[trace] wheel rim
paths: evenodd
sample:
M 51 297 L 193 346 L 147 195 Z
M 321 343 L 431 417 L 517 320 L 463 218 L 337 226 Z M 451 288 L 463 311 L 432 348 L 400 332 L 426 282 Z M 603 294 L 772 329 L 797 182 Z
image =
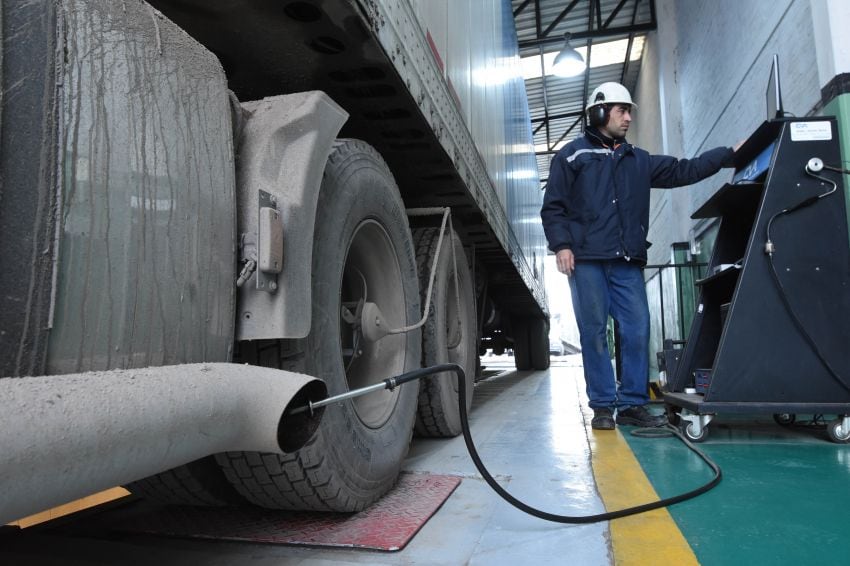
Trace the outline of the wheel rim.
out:
M 779 424 L 785 426 L 790 425 L 794 423 L 796 419 L 796 415 L 787 413 L 779 413 L 774 415 L 774 420 Z
M 836 421 L 832 426 L 833 436 L 836 441 L 845 442 L 850 440 L 850 430 L 844 430 L 844 428 L 841 421 Z
M 693 422 L 688 422 L 684 432 L 686 437 L 693 441 L 699 441 L 704 437 L 705 433 L 705 428 L 703 428 L 701 434 L 696 434 L 694 424 Z
M 395 249 L 386 230 L 377 221 L 369 220 L 360 224 L 354 232 L 346 256 L 340 294 L 341 304 L 354 313 L 353 306 L 369 301 L 376 303 L 380 308 L 386 323 L 390 328 L 399 328 L 406 325 L 403 281 Z M 344 321 L 341 309 L 340 320 L 340 346 L 348 389 L 352 390 L 376 383 L 386 378 L 403 373 L 405 358 L 405 338 L 403 334 L 387 336 L 375 342 L 370 342 L 364 339 L 361 331 Z M 390 418 L 398 397 L 398 389 L 392 392 L 382 391 L 359 397 L 351 401 L 355 412 L 364 425 L 373 428 L 379 428 Z

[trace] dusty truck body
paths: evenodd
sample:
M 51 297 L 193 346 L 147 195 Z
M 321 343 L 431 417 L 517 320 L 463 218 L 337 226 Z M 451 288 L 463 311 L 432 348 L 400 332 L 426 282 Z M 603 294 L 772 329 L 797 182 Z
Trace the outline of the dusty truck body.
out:
M 3 423 L 48 464 L 55 447 L 49 429 L 29 440 L 25 431 L 39 426 L 58 399 L 78 398 L 62 392 L 115 375 L 116 387 L 95 386 L 84 392 L 88 415 L 122 410 L 115 400 L 128 398 L 138 370 L 174 395 L 156 396 L 133 424 L 78 425 L 105 439 L 67 458 L 125 459 L 127 432 L 169 418 L 204 435 L 206 425 L 179 419 L 187 407 L 173 398 L 194 398 L 205 371 L 228 376 L 261 368 L 284 380 L 306 375 L 321 379 L 333 395 L 424 365 L 454 360 L 475 376 L 478 352 L 513 348 L 519 369 L 548 367 L 547 315 L 541 279 L 545 242 L 536 219 L 541 201 L 509 1 L 338 0 L 254 2 L 192 0 L 27 2 L 2 1 L 2 60 L 0 300 L 2 403 L 24 405 Z M 207 504 L 251 503 L 272 508 L 358 511 L 392 486 L 412 434 L 451 436 L 460 432 L 454 397 L 457 387 L 448 375 L 329 407 L 319 422 L 297 422 L 295 439 L 274 452 L 252 451 L 269 442 L 212 443 L 209 455 L 188 450 L 175 460 L 135 439 L 139 464 L 108 477 L 137 493 L 167 502 Z M 13 458 L 0 456 L 0 483 L 12 485 L 24 470 Z M 47 504 L 82 493 L 74 477 L 63 477 Z M 286 400 L 326 394 L 307 377 Z M 9 384 L 35 383 L 40 380 L 38 394 L 10 393 Z

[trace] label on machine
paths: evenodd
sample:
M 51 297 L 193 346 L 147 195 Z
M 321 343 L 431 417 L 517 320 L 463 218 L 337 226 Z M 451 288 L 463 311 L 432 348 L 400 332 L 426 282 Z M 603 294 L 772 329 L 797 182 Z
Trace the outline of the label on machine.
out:
M 794 122 L 790 124 L 790 136 L 792 141 L 808 141 L 831 140 L 832 136 L 831 122 L 827 121 L 815 121 L 811 122 Z

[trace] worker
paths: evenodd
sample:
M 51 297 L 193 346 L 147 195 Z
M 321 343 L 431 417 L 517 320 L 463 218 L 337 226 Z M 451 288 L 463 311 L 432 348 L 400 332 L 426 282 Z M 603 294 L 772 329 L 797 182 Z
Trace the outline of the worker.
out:
M 649 314 L 643 270 L 647 260 L 650 187 L 667 188 L 693 184 L 733 164 L 734 149 L 723 147 L 710 150 L 693 159 L 682 159 L 649 153 L 628 143 L 625 138 L 635 107 L 628 90 L 619 83 L 605 82 L 592 92 L 586 106 L 587 124 L 584 135 L 564 146 L 553 158 L 541 212 L 543 225 L 550 249 L 555 253 L 558 271 L 567 275 L 580 337 L 587 395 L 594 414 L 590 425 L 595 429 L 612 430 L 616 424 L 654 427 L 666 425 L 666 417 L 648 412 Z M 622 373 L 618 387 L 608 350 L 606 329 L 609 314 L 619 323 Z

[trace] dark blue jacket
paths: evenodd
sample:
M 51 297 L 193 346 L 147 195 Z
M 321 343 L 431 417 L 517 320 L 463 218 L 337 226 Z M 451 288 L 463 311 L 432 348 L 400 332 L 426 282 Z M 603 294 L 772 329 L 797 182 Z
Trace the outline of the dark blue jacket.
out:
M 729 147 L 712 149 L 693 159 L 678 159 L 669 156 L 653 155 L 622 140 L 618 146 L 595 130 L 589 128 L 585 135 L 569 143 L 556 154 L 552 161 L 541 213 L 544 230 L 551 250 L 555 252 L 567 248 L 572 250 L 577 260 L 604 260 L 624 258 L 646 264 L 648 243 L 646 239 L 649 219 L 650 187 L 668 188 L 692 184 L 716 173 L 723 167 L 732 165 L 733 150 Z

